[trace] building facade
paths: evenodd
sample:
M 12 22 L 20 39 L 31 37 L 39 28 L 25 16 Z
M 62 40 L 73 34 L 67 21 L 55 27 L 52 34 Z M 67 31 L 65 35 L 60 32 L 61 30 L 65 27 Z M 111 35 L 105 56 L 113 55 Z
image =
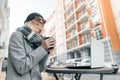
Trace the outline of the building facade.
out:
M 55 48 L 53 53 L 50 58 L 53 60 L 51 61 L 61 61 L 62 59 L 62 61 L 66 60 L 66 53 L 65 55 L 66 51 L 66 40 L 65 35 L 64 20 L 64 15 L 63 17 L 64 13 L 63 0 L 57 0 L 56 5 L 57 3 L 55 10 L 54 9 L 53 13 L 47 21 L 45 25 L 45 30 L 48 30 L 45 32 L 48 32 L 48 35 L 52 35 L 51 36 L 56 38 L 56 48 Z
M 5 56 L 6 57 L 7 57 L 8 51 L 8 47 L 9 39 L 8 41 L 9 37 L 9 18 L 8 20 L 10 13 L 10 8 L 8 6 L 8 0 L 0 0 L 0 70 L 1 72 L 2 62 Z
M 45 25 L 45 36 L 47 37 L 51 37 L 51 36 L 55 38 L 56 38 L 56 31 L 55 33 L 56 29 L 55 25 L 57 24 L 55 24 L 56 16 L 55 9 L 52 14 L 48 20 L 47 21 Z M 50 56 L 50 61 L 56 61 L 57 60 L 56 55 L 56 47 L 52 52 L 52 54 Z
M 112 6 L 110 0 L 64 0 L 64 15 L 65 23 L 64 21 L 66 33 L 66 39 L 68 59 L 78 58 L 82 58 L 89 57 L 91 53 L 90 54 L 91 37 L 96 38 L 96 40 L 101 40 L 99 41 L 103 42 L 104 46 L 105 61 L 111 61 L 120 64 L 118 55 L 120 55 L 120 45 L 119 30 L 119 26 L 118 28 L 114 17 L 114 13 L 112 9 Z
M 120 18 L 119 13 L 120 15 L 120 10 L 118 10 L 119 5 L 119 1 L 117 0 L 57 0 L 57 5 L 55 13 L 55 17 L 54 15 L 52 16 L 56 18 L 55 19 L 55 29 L 57 44 L 56 48 L 57 60 L 63 60 L 63 57 L 65 60 L 77 58 L 81 58 L 81 59 L 90 57 L 91 53 L 91 46 L 90 48 L 91 42 L 91 38 L 95 38 L 96 40 L 101 41 L 104 45 L 104 51 L 105 61 L 108 62 L 116 63 L 120 64 L 120 24 L 119 22 Z M 51 30 L 53 30 L 52 27 Z M 59 55 L 62 54 L 62 56 Z M 117 6 L 116 4 L 117 2 Z M 64 58 L 65 57 L 67 58 Z

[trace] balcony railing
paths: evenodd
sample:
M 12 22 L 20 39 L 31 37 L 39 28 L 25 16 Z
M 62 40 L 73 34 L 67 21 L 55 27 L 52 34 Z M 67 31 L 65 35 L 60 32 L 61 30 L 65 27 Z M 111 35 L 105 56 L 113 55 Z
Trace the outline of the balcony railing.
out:
M 74 0 L 71 0 L 71 2 L 69 2 L 69 4 L 65 7 L 64 12 L 65 13 L 69 12 L 71 9 L 69 9 L 73 7 L 73 4 Z
M 69 36 L 66 41 L 68 41 L 73 40 L 76 36 L 77 38 L 77 34 L 72 35 L 74 36 Z
M 79 32 L 79 33 L 77 34 L 82 35 L 86 33 L 90 32 L 91 28 L 87 26 L 88 27 L 86 27 Z
M 66 18 L 68 18 L 74 11 L 73 7 L 67 14 L 66 12 Z
M 71 20 L 67 21 L 68 23 L 67 22 L 67 27 L 71 26 L 75 21 L 75 20 L 74 16 Z
M 72 10 L 68 13 L 66 15 L 65 21 L 69 20 L 70 18 L 74 16 L 74 9 Z
M 75 10 L 80 11 L 83 9 L 83 8 L 87 6 L 86 2 L 84 0 L 83 2 L 79 2 L 78 5 L 77 9 Z
M 84 47 L 90 47 L 90 42 L 88 42 L 86 43 L 81 45 L 70 49 L 66 51 L 69 52 L 73 52 L 73 51 L 82 49 Z
M 68 26 L 67 27 L 65 31 L 67 31 L 71 29 L 71 28 L 75 26 L 75 22 L 73 23 Z
M 87 12 L 85 13 L 78 18 L 77 22 L 81 23 L 82 22 L 88 19 L 89 17 L 88 13 Z

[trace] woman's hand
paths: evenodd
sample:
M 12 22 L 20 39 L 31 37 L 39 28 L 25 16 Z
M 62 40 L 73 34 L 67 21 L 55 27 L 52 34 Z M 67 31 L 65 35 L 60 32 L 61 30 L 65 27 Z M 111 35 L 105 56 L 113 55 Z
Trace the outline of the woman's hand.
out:
M 56 43 L 56 42 L 55 38 L 49 37 L 51 38 L 45 39 L 43 39 L 42 42 L 41 46 L 47 50 L 48 51 L 49 51 L 55 47 Z

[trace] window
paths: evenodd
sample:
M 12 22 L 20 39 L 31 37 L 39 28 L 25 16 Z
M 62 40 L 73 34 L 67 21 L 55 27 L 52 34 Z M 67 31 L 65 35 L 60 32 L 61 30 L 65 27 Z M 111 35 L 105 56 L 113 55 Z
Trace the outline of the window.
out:
M 87 12 L 85 8 L 81 11 L 81 14 L 83 14 Z
M 97 40 L 103 39 L 102 32 L 101 33 L 101 28 L 100 27 L 94 30 L 95 36 Z
M 82 44 L 86 43 L 84 34 L 82 37 Z
M 71 41 L 70 44 L 70 50 L 73 46 L 72 42 Z
M 89 24 L 87 19 L 84 23 L 85 23 L 85 27 L 89 27 Z
M 71 31 L 70 30 L 71 36 L 72 36 L 76 34 L 76 27 L 74 26 Z
M 87 20 L 82 23 L 81 24 L 81 30 L 85 29 L 83 28 L 88 28 L 89 26 L 88 20 Z
M 86 39 L 86 42 L 90 42 L 91 35 L 89 34 L 91 33 L 89 33 L 85 35 Z
M 72 41 L 73 47 L 75 47 L 77 46 L 77 38 L 76 38 Z
M 69 42 L 70 44 L 70 49 L 76 47 L 78 45 L 77 42 L 77 38 L 76 38 Z
M 80 17 L 87 12 L 86 9 L 87 8 L 83 8 L 80 12 L 79 10 L 78 16 Z
M 96 26 L 100 24 L 100 17 L 97 12 L 93 17 L 92 15 L 92 20 L 93 26 Z
M 97 3 L 95 1 L 97 0 L 93 0 L 90 4 L 91 10 L 91 14 L 95 12 L 96 12 L 97 8 Z

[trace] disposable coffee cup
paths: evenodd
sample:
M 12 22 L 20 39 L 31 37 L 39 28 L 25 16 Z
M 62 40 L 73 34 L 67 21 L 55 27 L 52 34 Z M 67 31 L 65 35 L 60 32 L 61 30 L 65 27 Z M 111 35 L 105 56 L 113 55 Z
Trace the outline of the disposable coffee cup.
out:
M 51 38 L 52 37 L 44 37 L 44 40 Z M 55 47 L 52 47 L 48 49 L 53 49 Z
M 45 37 L 44 39 L 46 39 L 44 40 L 48 39 L 52 37 Z

